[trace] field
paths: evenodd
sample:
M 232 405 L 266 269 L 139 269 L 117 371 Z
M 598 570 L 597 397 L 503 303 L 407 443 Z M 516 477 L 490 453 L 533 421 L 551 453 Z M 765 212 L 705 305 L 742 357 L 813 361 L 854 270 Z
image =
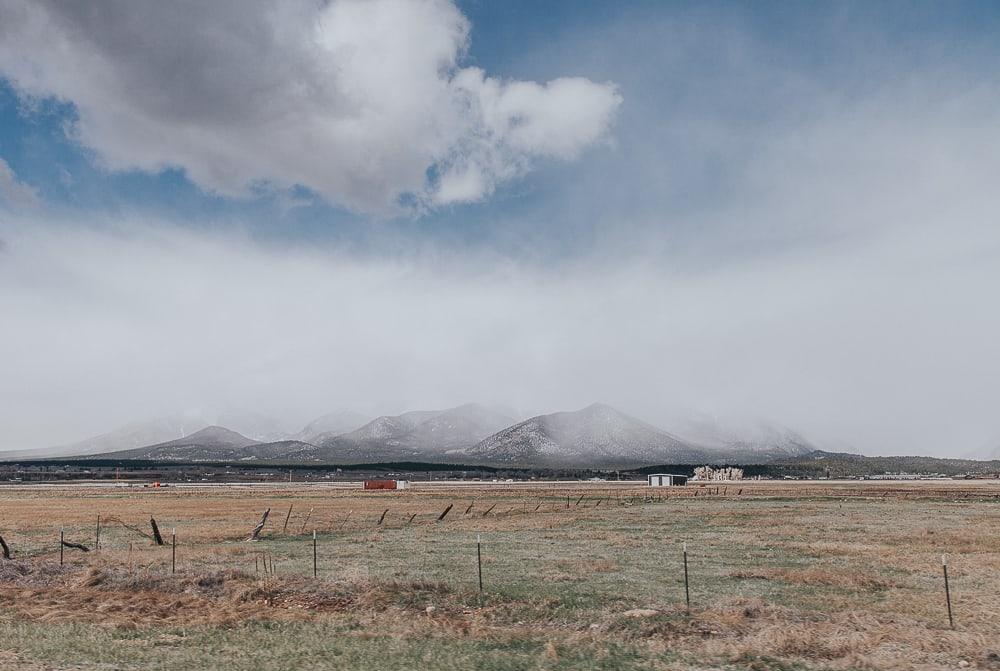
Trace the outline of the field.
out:
M 478 483 L 461 486 L 422 482 L 406 492 L 364 492 L 356 488 L 294 485 L 147 488 L 17 486 L 0 488 L 0 531 L 14 557 L 0 562 L 0 661 L 4 668 L 43 669 L 415 669 L 879 669 L 1000 668 L 1000 482 L 906 482 L 902 483 L 738 483 L 653 490 L 633 483 Z M 941 556 L 948 554 L 954 629 L 949 625 Z M 265 509 L 272 511 L 258 541 L 246 541 Z M 686 606 L 682 544 L 687 542 L 690 610 Z M 166 545 L 158 547 L 150 537 L 150 516 L 156 519 Z M 90 552 L 59 547 L 60 528 L 68 542 L 86 545 Z M 176 572 L 172 572 L 171 530 L 176 529 Z M 95 546 L 98 514 L 102 519 L 99 550 Z M 481 557 L 483 589 L 480 593 L 477 548 Z M 318 577 L 313 578 L 313 530 Z

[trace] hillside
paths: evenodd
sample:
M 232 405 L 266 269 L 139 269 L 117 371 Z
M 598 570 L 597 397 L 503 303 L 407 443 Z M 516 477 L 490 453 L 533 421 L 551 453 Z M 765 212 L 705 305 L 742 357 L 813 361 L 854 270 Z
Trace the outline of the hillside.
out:
M 763 421 L 743 422 L 724 421 L 716 417 L 703 414 L 690 413 L 676 415 L 668 424 L 672 433 L 687 442 L 730 453 L 735 458 L 745 462 L 757 462 L 805 455 L 817 451 L 819 447 L 797 432 L 787 427 Z
M 35 450 L 23 450 L 2 453 L 5 458 L 29 456 L 35 458 L 45 458 L 93 455 L 103 453 L 137 448 L 181 438 L 210 425 L 199 417 L 193 418 L 177 415 L 173 415 L 131 423 L 114 430 L 73 443 Z
M 622 466 L 657 463 L 694 463 L 721 459 L 719 452 L 686 442 L 667 432 L 640 421 L 603 404 L 594 404 L 578 411 L 537 416 L 496 432 L 465 452 L 468 457 L 490 463 L 535 465 Z
M 820 451 L 815 451 L 806 455 L 792 458 L 774 460 L 768 464 L 781 469 L 788 474 L 810 477 L 855 477 L 891 473 L 895 474 L 904 473 L 926 475 L 938 474 L 950 476 L 963 475 L 979 475 L 1000 474 L 1000 460 L 983 461 L 966 459 L 954 459 L 917 456 L 868 456 L 846 453 L 836 453 Z
M 468 404 L 444 410 L 414 411 L 394 416 L 381 416 L 352 432 L 324 440 L 320 444 L 326 458 L 333 461 L 387 459 L 407 459 L 437 457 L 453 452 L 466 449 L 513 422 L 512 418 L 499 412 L 477 404 Z
M 111 431 L 75 442 L 48 448 L 0 452 L 3 458 L 18 458 L 22 457 L 43 458 L 86 456 L 141 448 L 188 437 L 200 430 L 210 426 L 225 426 L 241 434 L 262 442 L 285 439 L 286 435 L 281 423 L 261 413 L 233 410 L 218 411 L 204 409 L 195 412 L 177 413 L 129 423 Z
M 263 444 L 240 434 L 220 426 L 210 426 L 185 437 L 143 447 L 97 455 L 99 457 L 129 459 L 167 460 L 175 461 L 188 460 L 204 461 L 215 460 L 238 460 L 248 454 L 247 448 Z
M 325 440 L 356 430 L 370 422 L 372 417 L 348 410 L 339 410 L 328 413 L 309 422 L 304 428 L 294 435 L 291 439 L 313 444 L 318 444 Z

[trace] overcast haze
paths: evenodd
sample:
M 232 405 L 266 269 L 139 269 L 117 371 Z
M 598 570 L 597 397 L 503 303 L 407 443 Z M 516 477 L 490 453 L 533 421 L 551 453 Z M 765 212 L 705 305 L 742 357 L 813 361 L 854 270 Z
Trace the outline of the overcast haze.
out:
M 0 449 L 38 448 L 70 442 L 140 419 L 209 407 L 251 410 L 278 417 L 294 429 L 335 408 L 377 414 L 478 402 L 508 405 L 524 416 L 604 402 L 667 429 L 678 416 L 702 412 L 737 423 L 763 419 L 794 428 L 821 446 L 877 454 L 987 455 L 1000 447 L 1000 82 L 996 74 L 1000 19 L 991 3 L 857 5 L 463 2 L 400 0 L 264 3 L 0 2 Z

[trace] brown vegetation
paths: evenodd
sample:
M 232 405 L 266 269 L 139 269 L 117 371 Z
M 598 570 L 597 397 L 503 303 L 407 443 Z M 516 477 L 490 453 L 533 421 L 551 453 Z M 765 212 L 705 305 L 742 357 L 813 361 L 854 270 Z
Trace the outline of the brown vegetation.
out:
M 435 639 L 443 652 L 467 640 L 522 649 L 525 641 L 539 641 L 539 668 L 566 666 L 574 648 L 592 650 L 595 666 L 605 654 L 645 660 L 641 668 L 698 669 L 730 664 L 745 668 L 939 668 L 943 666 L 1000 667 L 1000 507 L 997 486 L 981 483 L 819 485 L 747 483 L 741 488 L 687 488 L 662 491 L 600 483 L 568 486 L 421 487 L 392 493 L 320 488 L 219 488 L 194 490 L 0 489 L 0 530 L 15 551 L 14 560 L 0 561 L 0 628 L 18 622 L 44 628 L 70 622 L 148 633 L 145 642 L 178 635 L 169 645 L 184 650 L 184 632 L 272 621 L 300 628 L 306 641 L 311 627 L 331 622 L 351 642 Z M 170 547 L 157 548 L 141 525 L 152 516 L 178 533 L 179 573 L 170 575 Z M 98 552 L 66 551 L 66 566 L 58 565 L 59 527 L 72 542 L 91 543 L 97 514 L 106 522 Z M 956 629 L 948 629 L 940 577 L 940 554 L 951 555 Z M 686 612 L 676 555 L 681 539 L 690 542 L 693 608 Z M 475 581 L 475 534 L 484 534 L 485 595 L 478 594 Z M 246 538 L 267 508 L 292 512 L 264 525 L 255 543 Z M 320 579 L 312 579 L 312 527 L 321 533 Z M 0 643 L 0 658 L 35 663 L 24 645 L 6 652 Z M 220 663 L 207 649 L 204 665 Z

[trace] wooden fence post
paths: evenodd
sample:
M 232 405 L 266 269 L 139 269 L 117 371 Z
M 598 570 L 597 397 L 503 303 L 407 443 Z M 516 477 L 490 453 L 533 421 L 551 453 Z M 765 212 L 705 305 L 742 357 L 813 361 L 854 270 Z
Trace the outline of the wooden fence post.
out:
M 438 518 L 437 521 L 443 521 L 443 520 L 448 514 L 451 510 L 453 506 L 453 504 L 449 504 L 447 507 L 441 514 Z
M 152 516 L 150 519 L 151 528 L 153 533 L 153 539 L 157 546 L 163 546 L 164 542 L 155 519 Z
M 483 591 L 482 565 L 481 556 L 481 534 L 477 534 L 477 556 L 478 576 L 479 592 L 482 593 Z
M 942 555 L 942 564 L 946 597 L 947 610 L 950 628 L 954 629 L 954 623 L 952 611 L 948 571 L 948 564 L 947 555 Z
M 685 585 L 686 610 L 690 615 L 690 598 L 689 585 L 688 562 L 687 544 L 685 540 L 682 547 L 683 551 L 684 581 Z
M 263 529 L 265 525 L 268 518 L 270 512 L 270 508 L 265 510 L 259 523 L 255 527 L 252 532 L 251 536 L 246 540 L 250 541 L 256 541 L 259 535 Z
M 307 524 L 309 520 L 314 509 L 315 508 L 310 508 L 304 521 L 300 529 L 300 534 L 304 532 Z

